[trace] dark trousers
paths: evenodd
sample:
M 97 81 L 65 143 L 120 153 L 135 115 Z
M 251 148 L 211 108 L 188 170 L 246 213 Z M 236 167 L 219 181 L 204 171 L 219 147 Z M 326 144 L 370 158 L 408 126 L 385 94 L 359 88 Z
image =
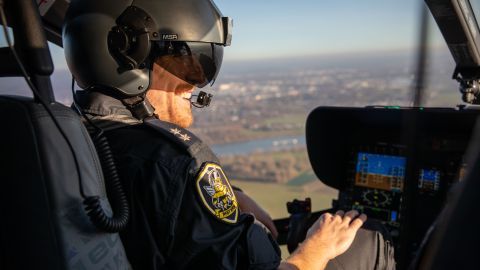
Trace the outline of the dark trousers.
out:
M 382 225 L 375 222 L 371 222 L 367 221 L 365 225 L 359 230 L 350 248 L 343 254 L 335 258 L 329 262 L 326 269 L 329 270 L 394 270 L 395 268 L 394 251 L 390 237 L 387 231 Z

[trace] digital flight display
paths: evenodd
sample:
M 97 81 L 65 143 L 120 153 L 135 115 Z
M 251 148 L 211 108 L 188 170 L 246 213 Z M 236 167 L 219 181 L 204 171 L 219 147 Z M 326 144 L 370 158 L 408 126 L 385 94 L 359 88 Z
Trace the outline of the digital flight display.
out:
M 367 153 L 363 152 L 358 152 L 355 176 L 355 185 L 357 186 L 390 191 L 403 191 L 405 173 L 406 159 L 405 157 L 389 155 Z
M 420 190 L 427 191 L 438 191 L 440 186 L 440 173 L 438 170 L 432 169 L 421 169 L 420 172 L 418 186 Z

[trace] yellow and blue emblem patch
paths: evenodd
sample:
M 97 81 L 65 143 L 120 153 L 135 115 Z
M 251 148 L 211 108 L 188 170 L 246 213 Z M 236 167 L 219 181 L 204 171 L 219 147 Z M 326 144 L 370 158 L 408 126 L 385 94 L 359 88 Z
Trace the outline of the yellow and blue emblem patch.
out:
M 198 174 L 196 181 L 196 187 L 202 202 L 209 212 L 213 214 L 218 219 L 228 223 L 236 223 L 237 221 L 239 212 L 238 207 L 238 203 L 228 180 L 220 166 L 213 163 L 206 163 Z

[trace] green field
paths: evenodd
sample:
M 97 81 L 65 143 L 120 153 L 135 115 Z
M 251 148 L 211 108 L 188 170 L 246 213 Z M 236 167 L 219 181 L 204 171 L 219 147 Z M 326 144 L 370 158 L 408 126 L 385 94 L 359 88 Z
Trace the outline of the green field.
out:
M 303 135 L 305 131 L 306 114 L 300 113 L 302 114 L 297 113 L 295 114 L 285 114 L 278 116 L 265 119 L 258 124 L 264 125 L 281 124 L 289 124 L 296 125 L 301 122 L 301 125 L 295 128 L 286 130 L 258 130 L 242 129 L 241 132 L 244 138 L 248 138 L 252 137 L 257 138 L 265 138 L 287 136 L 296 136 Z
M 286 114 L 279 116 L 265 119 L 263 123 L 266 124 L 271 124 L 282 123 L 282 124 L 286 123 L 290 123 L 295 124 L 300 123 L 304 124 L 306 120 L 306 114 L 302 113 L 300 114 L 296 113 L 298 114 Z
M 307 170 L 291 180 L 288 183 L 289 186 L 302 186 L 302 185 L 316 181 L 318 181 L 316 176 L 313 171 L 314 170 Z
M 273 219 L 287 217 L 288 213 L 286 209 L 286 202 L 291 201 L 294 199 L 305 199 L 306 197 L 310 197 L 312 201 L 312 209 L 313 211 L 330 208 L 332 199 L 336 197 L 336 193 L 330 189 L 323 188 L 323 184 L 319 182 L 303 186 L 293 186 L 285 184 L 252 182 L 248 181 L 231 180 L 232 184 L 239 187 L 250 196 L 256 200 L 264 209 L 268 211 Z M 318 187 L 312 186 L 313 185 L 318 185 Z

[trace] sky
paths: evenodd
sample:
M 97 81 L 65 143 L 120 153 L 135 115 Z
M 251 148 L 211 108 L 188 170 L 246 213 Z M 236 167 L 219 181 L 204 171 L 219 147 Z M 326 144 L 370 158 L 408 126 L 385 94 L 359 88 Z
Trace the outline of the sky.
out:
M 317 55 L 399 50 L 411 49 L 416 45 L 417 33 L 419 26 L 419 8 L 425 4 L 420 0 L 275 0 L 214 0 L 224 15 L 233 18 L 234 22 L 232 46 L 225 49 L 224 61 L 253 60 Z M 66 68 L 63 51 L 53 46 L 52 55 L 57 68 Z M 444 43 L 435 27 L 431 27 L 434 33 L 432 44 Z M 0 44 L 4 43 L 2 34 Z
M 402 52 L 407 51 L 412 55 L 417 44 L 418 34 L 420 23 L 420 8 L 425 7 L 423 0 L 214 0 L 224 16 L 230 16 L 234 21 L 232 45 L 226 48 L 224 52 L 224 74 L 227 67 L 237 66 L 233 62 L 244 62 L 249 71 L 252 64 L 273 66 L 276 62 L 272 59 L 298 58 L 306 59 L 310 57 L 327 55 L 332 59 L 337 59 L 341 57 L 349 59 L 355 56 L 367 56 L 372 55 L 381 57 L 383 52 L 398 51 Z M 64 77 L 67 66 L 63 50 L 55 45 L 51 45 L 55 69 L 52 78 Z M 434 21 L 430 18 L 430 44 L 443 50 L 447 51 L 444 41 L 440 34 Z M 0 46 L 5 46 L 4 33 L 0 33 Z M 474 5 L 480 6 L 480 0 L 471 0 Z
M 477 21 L 480 17 L 480 0 L 470 0 L 471 5 L 477 19 Z
M 422 0 L 301 0 L 243 0 L 239 1 L 229 0 L 215 0 L 216 4 L 225 16 L 233 17 L 234 22 L 232 46 L 226 49 L 226 58 L 231 60 L 286 57 L 302 55 L 336 54 L 380 50 L 398 50 L 409 49 L 415 46 L 419 24 L 420 7 L 424 5 Z M 437 33 L 433 43 L 441 41 Z

